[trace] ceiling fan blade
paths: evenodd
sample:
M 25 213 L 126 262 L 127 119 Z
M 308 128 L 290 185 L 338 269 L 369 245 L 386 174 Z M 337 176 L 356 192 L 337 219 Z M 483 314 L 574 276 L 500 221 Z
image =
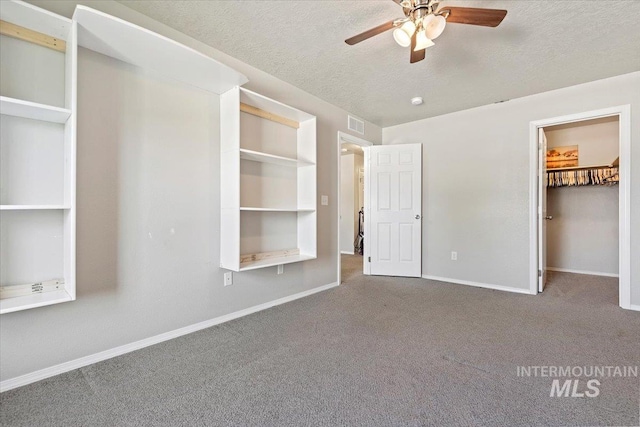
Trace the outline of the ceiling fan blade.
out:
M 506 10 L 476 8 L 460 7 L 444 7 L 438 12 L 450 12 L 446 19 L 447 23 L 457 23 L 475 25 L 492 27 L 496 27 L 500 24 L 507 14 Z
M 415 63 L 425 59 L 426 55 L 426 49 L 423 49 L 418 51 L 414 51 L 414 49 L 416 45 L 417 31 L 415 31 L 411 39 L 411 46 L 410 48 L 411 52 L 410 59 L 410 63 Z
M 345 40 L 348 45 L 353 45 L 363 41 L 374 36 L 394 28 L 394 21 L 390 21 L 388 22 L 368 30 L 364 32 Z

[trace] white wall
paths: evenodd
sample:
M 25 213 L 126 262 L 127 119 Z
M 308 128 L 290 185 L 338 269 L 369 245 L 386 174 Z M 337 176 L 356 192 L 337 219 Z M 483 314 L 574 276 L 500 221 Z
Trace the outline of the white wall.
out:
M 547 222 L 547 267 L 564 269 L 588 273 L 618 274 L 619 266 L 619 230 L 618 226 L 619 186 L 589 186 L 548 188 L 548 214 L 554 218 Z M 580 166 L 611 164 L 619 155 L 619 122 L 617 117 L 607 118 L 545 128 L 549 148 L 570 145 L 578 145 Z
M 640 188 L 640 77 L 640 71 L 629 74 L 445 115 L 383 129 L 383 144 L 424 143 L 423 210 L 425 217 L 423 232 L 423 274 L 529 290 L 529 123 L 534 121 L 630 103 L 632 113 L 631 150 L 631 260 L 640 259 Z M 631 304 L 640 305 L 640 263 L 631 263 Z M 458 250 L 458 261 L 450 261 L 450 253 Z
M 233 286 L 223 287 L 223 270 L 219 269 L 220 175 L 218 97 L 192 88 L 161 79 L 150 73 L 84 49 L 79 52 L 77 287 L 77 301 L 3 315 L 0 324 L 0 380 L 5 380 L 287 296 L 336 282 L 337 278 L 337 148 L 336 139 L 338 131 L 347 132 L 347 113 L 296 88 L 114 2 L 86 2 L 89 6 L 133 22 L 193 47 L 237 69 L 249 78 L 248 88 L 318 116 L 318 195 L 329 195 L 329 206 L 318 205 L 318 259 L 285 266 L 285 274 L 278 276 L 273 268 L 235 274 Z M 39 0 L 36 5 L 70 17 L 76 2 Z M 380 128 L 367 122 L 365 139 L 379 143 L 381 139 Z
M 340 252 L 354 254 L 354 240 L 355 236 L 354 217 L 355 206 L 354 201 L 356 194 L 355 190 L 356 188 L 354 180 L 355 174 L 355 154 L 343 154 L 341 157 L 340 182 Z

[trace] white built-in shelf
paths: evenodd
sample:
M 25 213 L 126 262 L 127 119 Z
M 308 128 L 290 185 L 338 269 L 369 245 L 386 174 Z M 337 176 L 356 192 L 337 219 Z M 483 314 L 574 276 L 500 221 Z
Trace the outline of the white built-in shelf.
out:
M 0 210 L 61 210 L 70 209 L 70 206 L 64 205 L 0 205 Z
M 78 25 L 78 45 L 142 68 L 152 70 L 165 77 L 218 94 L 222 94 L 249 81 L 244 75 L 202 53 L 168 38 L 136 25 L 82 5 L 78 5 L 73 16 Z
M 303 261 L 311 260 L 318 258 L 314 255 L 302 254 L 298 254 L 294 255 L 286 256 L 281 257 L 264 259 L 242 263 L 240 265 L 239 271 L 248 271 L 250 270 L 268 267 L 286 264 Z
M 274 164 L 282 166 L 293 167 L 309 166 L 315 164 L 310 162 L 309 162 L 292 158 L 284 157 L 241 148 L 240 151 L 240 158 L 246 160 Z
M 314 212 L 317 210 L 312 208 L 300 208 L 302 209 L 295 208 L 271 208 L 249 207 L 240 207 L 240 211 L 244 211 L 267 212 Z
M 71 114 L 71 110 L 63 108 L 36 103 L 2 96 L 0 96 L 0 114 L 20 117 L 37 120 L 63 124 L 67 121 Z
M 28 309 L 49 305 L 75 300 L 66 290 L 62 289 L 56 291 L 39 293 L 23 296 L 4 299 L 0 300 L 0 314 L 3 314 Z
M 5 35 L 22 41 L 2 55 L 2 72 L 14 77 L 2 82 L 4 94 L 31 94 L 55 106 L 0 95 L 0 113 L 3 117 L 2 145 L 10 148 L 3 154 L 3 165 L 11 164 L 10 174 L 3 178 L 3 199 L 0 208 L 2 226 L 0 260 L 2 267 L 0 278 L 0 314 L 8 313 L 75 300 L 76 248 L 75 233 L 76 229 L 75 202 L 76 186 L 77 36 L 76 27 L 71 20 L 21 1 L 2 1 L 0 20 L 8 23 L 3 26 Z M 25 64 L 48 64 L 48 67 L 35 67 L 25 74 L 21 72 Z M 4 120 L 5 116 L 25 118 L 30 121 Z M 59 282 L 52 286 L 43 284 L 53 279 Z M 47 87 L 35 83 L 46 80 Z M 39 89 L 34 91 L 31 84 L 36 84 Z M 38 80 L 34 83 L 31 71 Z M 49 126 L 49 122 L 61 125 Z
M 221 176 L 224 181 L 221 191 L 220 267 L 238 272 L 316 259 L 317 255 L 317 164 L 317 137 L 315 116 L 243 88 L 239 87 L 220 95 L 221 127 Z M 282 153 L 287 156 L 276 155 L 269 153 Z

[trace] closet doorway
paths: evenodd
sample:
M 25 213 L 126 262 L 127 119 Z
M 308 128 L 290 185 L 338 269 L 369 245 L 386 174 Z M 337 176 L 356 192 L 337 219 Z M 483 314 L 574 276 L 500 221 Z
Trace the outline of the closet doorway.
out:
M 374 144 L 342 132 L 338 132 L 338 207 L 338 282 L 342 283 L 343 275 L 345 280 L 354 274 L 359 274 L 364 271 L 364 259 L 362 250 L 365 244 L 364 227 L 364 218 L 360 212 L 364 210 L 364 149 Z
M 531 122 L 531 282 L 531 294 L 542 292 L 547 282 L 548 271 L 556 272 L 595 276 L 618 277 L 618 303 L 623 308 L 630 309 L 630 218 L 629 205 L 630 113 L 629 105 L 607 109 Z

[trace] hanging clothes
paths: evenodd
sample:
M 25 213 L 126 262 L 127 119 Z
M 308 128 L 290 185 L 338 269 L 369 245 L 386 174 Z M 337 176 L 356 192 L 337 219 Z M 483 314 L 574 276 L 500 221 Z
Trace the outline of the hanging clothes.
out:
M 579 169 L 573 170 L 555 171 L 551 170 L 547 172 L 547 187 L 583 186 L 586 185 L 613 185 L 619 183 L 619 171 L 617 167 L 601 167 L 603 168 Z

